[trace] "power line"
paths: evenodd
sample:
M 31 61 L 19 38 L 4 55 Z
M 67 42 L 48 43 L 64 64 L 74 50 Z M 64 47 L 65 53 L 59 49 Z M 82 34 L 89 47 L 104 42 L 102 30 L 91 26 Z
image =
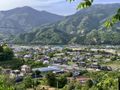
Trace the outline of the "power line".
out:
M 16 27 L 0 27 L 0 28 L 9 29 L 19 29 Z

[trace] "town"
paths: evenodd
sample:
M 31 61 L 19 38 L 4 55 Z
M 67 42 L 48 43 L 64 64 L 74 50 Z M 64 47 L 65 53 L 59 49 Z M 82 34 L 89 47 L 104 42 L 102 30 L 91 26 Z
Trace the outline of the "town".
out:
M 17 88 L 22 81 L 23 83 L 24 79 L 28 79 L 26 84 L 26 88 L 35 88 L 35 90 L 52 90 L 48 88 L 56 88 L 54 89 L 53 90 L 60 89 L 64 87 L 71 82 L 72 83 L 76 81 L 79 84 L 84 86 L 88 81 L 93 83 L 94 77 L 94 73 L 97 77 L 97 72 L 100 76 L 100 73 L 110 73 L 119 72 L 120 68 L 119 64 L 120 62 L 120 47 L 118 46 L 92 46 L 81 46 L 77 45 L 69 46 L 70 45 L 64 46 L 65 45 L 59 46 L 54 46 L 50 45 L 42 46 L 28 46 L 6 45 L 8 46 L 12 49 L 14 54 L 14 58 L 18 59 L 16 62 L 11 60 L 11 62 L 9 61 L 4 61 L 6 62 L 1 61 L 1 67 L 0 71 L 1 75 L 7 75 L 9 79 L 13 80 L 16 86 L 15 88 Z M 31 78 L 34 82 L 35 83 L 31 83 L 30 79 L 28 78 Z M 11 65 L 5 65 L 7 64 L 5 63 L 9 64 Z M 45 82 L 45 79 L 49 79 L 47 80 Z M 75 89 L 78 90 L 82 90 L 80 89 Z M 57 78 L 62 77 L 59 79 Z
M 0 90 L 120 90 L 120 0 L 1 0 L 0 5 Z

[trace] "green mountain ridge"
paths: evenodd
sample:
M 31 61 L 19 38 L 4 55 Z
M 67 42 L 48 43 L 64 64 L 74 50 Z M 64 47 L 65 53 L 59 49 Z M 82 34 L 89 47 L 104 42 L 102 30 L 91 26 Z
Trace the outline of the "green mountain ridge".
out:
M 120 44 L 120 25 L 119 23 L 117 24 L 113 27 L 108 30 L 105 28 L 103 26 L 104 21 L 106 20 L 114 14 L 120 6 L 120 4 L 108 4 L 102 5 L 98 4 L 100 5 L 94 5 L 91 7 L 90 8 L 81 10 L 73 15 L 65 17 L 64 19 L 53 24 L 45 25 L 35 29 L 31 32 L 26 33 L 22 34 L 19 35 L 15 37 L 12 41 L 12 42 L 19 43 L 26 43 L 47 44 L 69 44 L 73 43 L 80 44 L 112 44 L 116 45 Z
M 30 7 L 26 6 L 22 7 L 20 7 L 9 10 L 4 11 L 0 11 L 0 33 L 7 36 L 14 35 L 31 31 L 33 28 L 43 25 L 51 23 L 54 23 L 64 18 L 65 17 L 61 16 L 47 12 L 48 11 L 39 11 Z

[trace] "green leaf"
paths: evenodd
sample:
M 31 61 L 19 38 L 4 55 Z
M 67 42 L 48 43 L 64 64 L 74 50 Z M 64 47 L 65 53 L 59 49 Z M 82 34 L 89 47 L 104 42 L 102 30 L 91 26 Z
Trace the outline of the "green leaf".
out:
M 105 27 L 109 28 L 114 25 L 110 22 L 112 21 L 107 20 L 104 24 Z
M 84 0 L 83 2 L 79 3 L 79 6 L 78 4 L 77 9 L 81 9 L 90 7 L 92 4 L 93 0 Z
M 67 0 L 65 1 L 72 2 L 76 0 L 74 0 Z

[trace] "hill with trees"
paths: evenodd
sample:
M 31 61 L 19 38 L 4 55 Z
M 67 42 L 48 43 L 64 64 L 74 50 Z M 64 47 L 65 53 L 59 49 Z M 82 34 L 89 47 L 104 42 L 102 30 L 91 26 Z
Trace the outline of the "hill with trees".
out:
M 103 26 L 103 22 L 107 21 L 105 20 L 107 19 L 113 15 L 120 6 L 120 4 L 107 4 L 103 5 L 101 4 L 97 4 L 99 5 L 94 5 L 87 9 L 83 9 L 76 13 L 70 16 L 65 17 L 64 19 L 56 23 L 42 26 L 35 29 L 31 32 L 26 33 L 18 35 L 18 36 L 13 39 L 13 42 L 18 43 L 29 43 L 46 44 L 67 44 L 71 43 L 82 44 L 120 44 L 120 30 L 119 23 L 116 24 L 115 27 L 109 28 L 109 30 L 108 30 Z
M 63 17 L 63 16 L 58 15 L 50 13 L 46 11 L 39 11 L 30 7 L 26 6 L 22 7 L 20 7 L 5 11 L 0 11 L 0 39 L 4 38 L 11 35 L 15 35 L 19 33 L 23 33 L 31 31 L 34 28 L 45 24 L 54 23 L 64 18 Z

